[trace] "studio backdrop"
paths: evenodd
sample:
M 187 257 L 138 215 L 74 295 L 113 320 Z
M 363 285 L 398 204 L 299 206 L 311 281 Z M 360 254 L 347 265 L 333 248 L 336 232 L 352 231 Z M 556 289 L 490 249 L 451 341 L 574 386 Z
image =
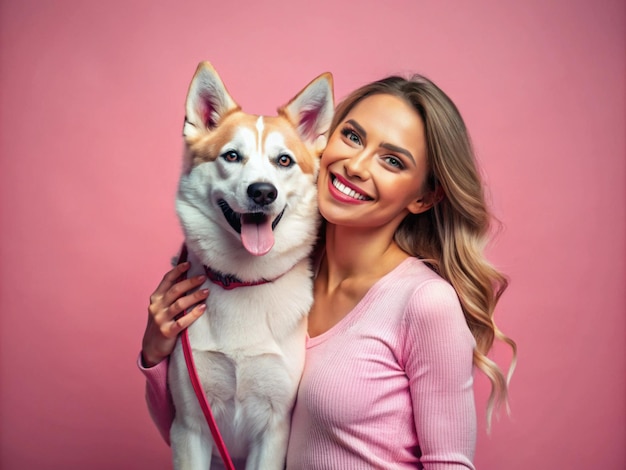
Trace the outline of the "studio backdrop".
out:
M 502 225 L 488 251 L 491 261 L 512 280 L 495 313 L 498 326 L 519 344 L 519 364 L 511 385 L 511 418 L 502 412 L 487 435 L 485 413 L 489 382 L 477 371 L 475 383 L 479 430 L 476 465 L 481 470 L 545 470 L 587 468 L 618 470 L 626 468 L 625 299 L 626 271 L 626 5 L 623 0 L 433 1 L 409 0 L 226 1 L 70 0 L 2 0 L 0 4 L 0 465 L 4 469 L 171 469 L 169 450 L 150 421 L 144 402 L 144 382 L 136 365 L 150 297 L 183 240 L 173 206 L 180 166 L 186 89 L 199 61 L 211 60 L 237 101 L 249 112 L 270 114 L 316 76 L 325 71 L 333 72 L 337 100 L 358 86 L 386 75 L 418 72 L 431 78 L 453 98 L 467 122 L 488 189 L 489 202 Z M 507 347 L 497 346 L 492 356 L 506 369 L 511 358 Z

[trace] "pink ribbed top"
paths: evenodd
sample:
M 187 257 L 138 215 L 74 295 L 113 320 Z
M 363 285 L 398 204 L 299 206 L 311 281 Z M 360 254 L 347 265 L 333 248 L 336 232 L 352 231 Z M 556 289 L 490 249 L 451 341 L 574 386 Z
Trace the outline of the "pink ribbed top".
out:
M 374 468 L 390 469 L 419 468 L 432 470 L 475 469 L 472 463 L 476 434 L 476 422 L 472 384 L 474 340 L 465 321 L 459 301 L 453 288 L 416 258 L 408 258 L 374 285 L 350 313 L 324 334 L 308 339 L 305 366 L 293 415 L 287 462 L 287 470 L 314 469 L 331 469 L 336 470 Z M 163 373 L 168 364 L 159 365 L 151 369 L 142 369 L 147 378 L 147 401 L 153 419 L 167 441 L 172 410 Z
M 293 416 L 287 469 L 422 468 L 432 470 L 473 469 L 472 461 L 475 444 L 475 414 L 472 383 L 472 356 L 475 342 L 467 326 L 455 290 L 417 258 L 409 258 L 377 282 L 351 312 L 332 328 L 323 334 L 308 340 L 305 367 Z

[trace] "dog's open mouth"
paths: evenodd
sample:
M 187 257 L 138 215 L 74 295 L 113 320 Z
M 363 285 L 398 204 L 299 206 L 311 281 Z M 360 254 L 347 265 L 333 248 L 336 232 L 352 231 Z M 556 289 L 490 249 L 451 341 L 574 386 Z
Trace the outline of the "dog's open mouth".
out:
M 274 236 L 273 231 L 283 216 L 284 210 L 273 220 L 267 215 L 261 212 L 247 213 L 236 213 L 222 198 L 217 202 L 229 225 L 241 236 L 242 244 L 247 251 L 254 255 L 259 256 L 267 254 L 274 245 Z

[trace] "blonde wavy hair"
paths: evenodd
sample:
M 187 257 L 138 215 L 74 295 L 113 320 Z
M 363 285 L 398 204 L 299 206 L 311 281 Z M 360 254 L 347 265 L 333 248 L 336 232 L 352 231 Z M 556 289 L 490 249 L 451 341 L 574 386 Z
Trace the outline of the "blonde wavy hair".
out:
M 354 91 L 338 105 L 330 130 L 331 134 L 356 104 L 366 97 L 377 94 L 388 94 L 401 98 L 415 109 L 424 123 L 429 171 L 424 185 L 434 204 L 430 210 L 416 215 L 411 214 L 406 217 L 396 231 L 395 240 L 404 251 L 422 259 L 453 286 L 457 293 L 468 325 L 476 341 L 473 362 L 491 381 L 491 391 L 487 406 L 487 423 L 490 428 L 493 411 L 505 403 L 508 412 L 508 385 L 515 366 L 517 355 L 517 344 L 501 332 L 494 322 L 494 311 L 498 301 L 508 284 L 507 278 L 489 263 L 483 253 L 491 231 L 493 218 L 487 208 L 481 179 L 467 129 L 457 108 L 448 96 L 431 81 L 420 75 L 414 75 L 409 79 L 393 76 L 368 84 Z M 506 377 L 496 363 L 487 356 L 496 338 L 512 347 L 513 358 Z

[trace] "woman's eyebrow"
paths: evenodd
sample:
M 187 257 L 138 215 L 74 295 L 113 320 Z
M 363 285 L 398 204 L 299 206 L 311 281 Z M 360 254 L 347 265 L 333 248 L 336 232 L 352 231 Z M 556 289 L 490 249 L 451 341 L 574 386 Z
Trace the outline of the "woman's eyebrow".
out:
M 411 153 L 407 150 L 401 147 L 388 143 L 384 142 L 380 144 L 380 147 L 382 147 L 394 152 L 403 154 L 410 158 L 414 165 L 415 164 L 416 164 L 414 158 Z
M 360 133 L 363 138 L 367 138 L 367 134 L 363 127 L 358 124 L 355 120 L 351 119 L 345 122 L 351 125 Z

